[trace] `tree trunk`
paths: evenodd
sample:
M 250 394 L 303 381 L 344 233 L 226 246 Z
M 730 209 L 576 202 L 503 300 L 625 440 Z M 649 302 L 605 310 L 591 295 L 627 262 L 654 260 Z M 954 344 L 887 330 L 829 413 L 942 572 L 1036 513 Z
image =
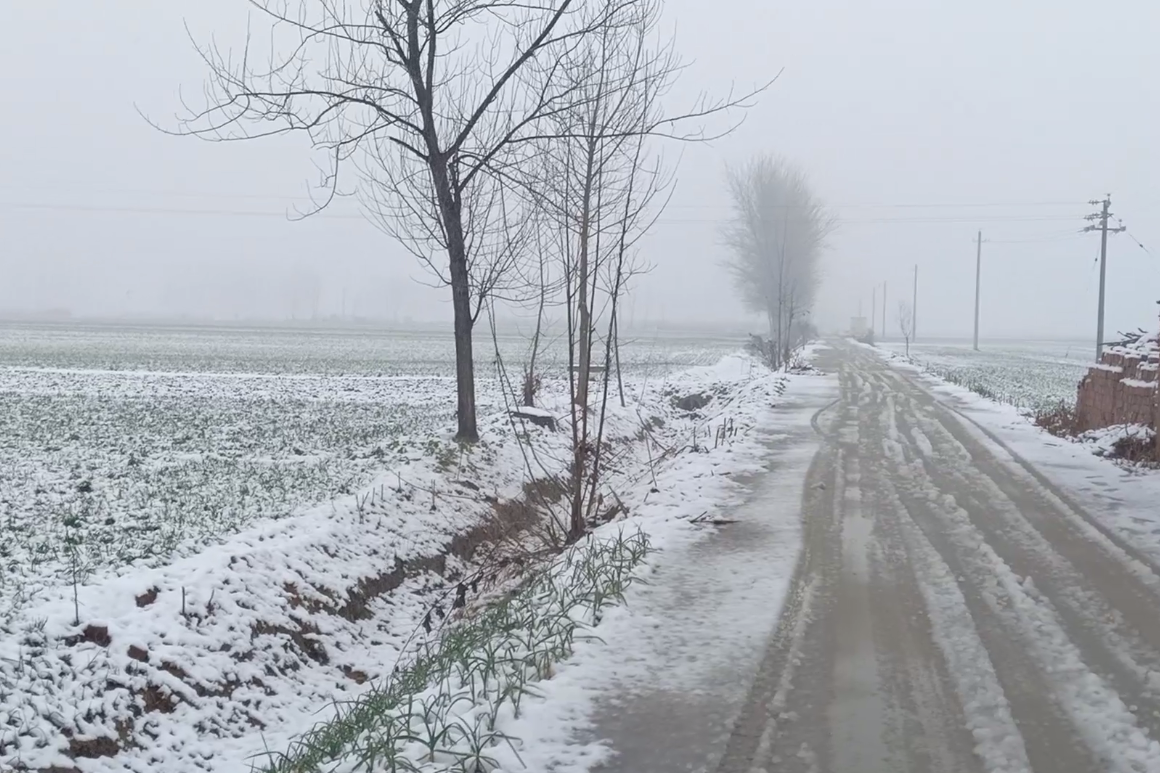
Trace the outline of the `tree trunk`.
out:
M 768 313 L 769 333 L 769 339 L 766 345 L 764 355 L 766 360 L 766 364 L 772 369 L 777 369 L 778 365 L 778 348 L 777 325 L 774 312 L 772 310 Z
M 588 409 L 591 366 L 592 328 L 589 287 L 591 269 L 590 262 L 592 218 L 592 200 L 595 182 L 596 141 L 589 138 L 586 150 L 584 185 L 582 192 L 577 273 L 576 278 L 577 302 L 577 327 L 575 336 L 578 346 L 576 353 L 577 367 L 573 405 L 574 442 L 573 447 L 573 479 L 572 506 L 569 539 L 574 541 L 583 536 L 586 526 L 584 514 L 584 486 L 588 465 Z M 590 133 L 594 133 L 594 126 L 589 126 Z
M 473 337 L 474 322 L 471 305 L 470 280 L 460 206 L 452 189 L 447 162 L 444 156 L 432 154 L 429 164 L 447 240 L 454 323 L 457 401 L 457 441 L 474 443 L 479 439 L 477 423 L 474 383 Z
M 793 322 L 795 314 L 795 306 L 792 292 L 789 297 L 785 337 L 781 359 L 782 366 L 788 367 L 793 346 Z
M 777 334 L 776 353 L 774 367 L 779 369 L 781 365 L 781 354 L 784 343 L 783 339 L 784 333 L 783 329 L 784 309 L 784 302 L 780 296 L 781 292 L 779 288 L 779 295 L 777 321 Z
M 593 193 L 595 154 L 595 144 L 590 142 L 587 155 L 584 187 L 582 197 L 582 207 L 579 240 L 579 261 L 577 282 L 578 296 L 578 375 L 576 395 L 576 402 L 582 409 L 587 410 L 591 359 L 591 316 L 588 291 L 591 218 L 591 201 Z
M 626 401 L 622 375 L 620 355 L 619 328 L 619 321 L 617 312 L 617 308 L 613 308 L 613 319 L 615 320 L 614 331 L 614 339 L 613 343 L 614 347 L 616 373 L 620 404 L 622 408 L 626 407 Z
M 458 258 L 453 252 L 450 258 L 450 273 L 452 285 L 456 371 L 457 405 L 457 427 L 456 440 L 475 443 L 479 438 L 477 424 L 474 384 L 473 339 L 473 322 L 466 260 L 461 243 Z
M 536 387 L 536 364 L 541 337 L 544 309 L 546 304 L 547 288 L 543 265 L 543 256 L 540 260 L 540 296 L 537 311 L 536 329 L 533 336 L 529 361 L 525 374 L 523 390 L 523 403 L 525 407 L 534 407 Z

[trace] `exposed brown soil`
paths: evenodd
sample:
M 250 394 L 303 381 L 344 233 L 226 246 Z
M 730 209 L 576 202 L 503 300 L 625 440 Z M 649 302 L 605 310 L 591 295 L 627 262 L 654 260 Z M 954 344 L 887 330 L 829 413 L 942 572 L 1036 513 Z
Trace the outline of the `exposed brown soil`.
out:
M 405 561 L 396 559 L 391 567 L 377 575 L 362 578 L 341 601 L 322 588 L 308 588 L 311 592 L 290 581 L 283 586 L 289 609 L 297 613 L 291 617 L 292 625 L 262 621 L 251 628 L 251 641 L 261 637 L 278 637 L 291 658 L 282 668 L 295 671 L 305 659 L 324 666 L 330 663 L 330 657 L 318 636 L 320 628 L 308 619 L 314 615 L 333 615 L 352 622 L 371 619 L 373 602 L 398 589 L 406 580 L 431 573 L 446 577 L 448 557 L 470 562 L 485 545 L 495 546 L 513 540 L 536 525 L 544 511 L 566 495 L 565 485 L 553 478 L 527 482 L 520 497 L 504 501 L 485 496 L 492 505 L 492 515 L 479 525 L 452 538 L 439 553 Z M 131 747 L 137 718 L 152 713 L 173 713 L 179 703 L 188 699 L 152 682 L 132 693 L 140 700 L 132 711 L 133 716 L 116 722 L 117 737 L 102 737 L 81 740 L 71 737 L 72 730 L 62 727 L 62 734 L 69 738 L 68 755 L 76 760 L 112 757 Z M 166 659 L 153 666 L 148 650 L 135 644 L 128 647 L 129 659 L 141 664 L 137 673 L 164 672 L 186 684 L 198 698 L 229 698 L 241 682 L 203 683 L 193 679 L 183 667 Z M 107 626 L 86 625 L 82 632 L 65 640 L 71 646 L 85 641 L 107 648 L 113 643 Z M 477 592 L 477 582 L 458 582 L 454 608 L 463 607 L 468 589 Z M 160 592 L 156 586 L 135 597 L 136 605 L 142 609 L 156 602 Z M 357 684 L 364 684 L 370 677 L 366 672 L 344 666 L 341 672 Z M 232 654 L 239 663 L 251 659 L 254 654 L 245 648 Z M 79 773 L 79 769 L 53 767 L 35 773 Z M 258 727 L 263 724 L 251 714 L 241 714 L 237 719 Z M 259 679 L 255 678 L 248 685 L 266 690 Z M 113 678 L 109 689 L 125 687 Z M 478 490 L 478 486 L 466 485 L 468 489 Z

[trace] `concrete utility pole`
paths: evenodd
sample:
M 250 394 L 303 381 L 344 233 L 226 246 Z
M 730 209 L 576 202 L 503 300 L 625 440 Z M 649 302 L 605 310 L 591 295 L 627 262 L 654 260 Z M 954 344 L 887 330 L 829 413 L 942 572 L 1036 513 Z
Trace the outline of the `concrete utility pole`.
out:
M 914 282 L 912 308 L 912 340 L 917 340 L 917 301 L 918 279 L 918 267 L 916 263 L 914 270 Z
M 877 318 L 877 301 L 876 286 L 872 290 L 872 313 L 870 319 L 870 325 L 871 333 L 873 330 L 873 325 Z
M 975 304 L 974 327 L 973 347 L 975 351 L 979 351 L 979 330 L 980 308 L 981 259 L 981 249 L 982 239 L 981 230 L 979 230 L 977 240 L 976 282 Z
M 1093 205 L 1102 205 L 1102 211 L 1085 217 L 1089 221 L 1098 221 L 1084 228 L 1084 232 L 1101 231 L 1100 269 L 1098 309 L 1096 360 L 1101 359 L 1104 342 L 1105 300 L 1106 277 L 1107 239 L 1109 231 L 1115 233 L 1124 231 L 1127 227 L 1109 228 L 1110 208 L 1110 193 L 1101 201 L 1095 200 L 1088 202 Z

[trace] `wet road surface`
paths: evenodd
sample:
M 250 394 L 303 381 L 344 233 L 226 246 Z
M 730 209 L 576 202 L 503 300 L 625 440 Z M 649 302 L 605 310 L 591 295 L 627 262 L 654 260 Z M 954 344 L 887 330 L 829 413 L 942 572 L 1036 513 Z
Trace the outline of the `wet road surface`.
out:
M 730 772 L 773 771 L 892 773 L 907 771 L 1160 771 L 1160 690 L 1160 579 L 1089 525 L 1087 519 L 1015 463 L 963 419 L 941 405 L 912 378 L 858 349 L 831 351 L 822 365 L 840 373 L 841 398 L 818 422 L 826 441 L 810 469 L 804 508 L 804 547 L 793 590 L 718 770 Z
M 802 550 L 782 612 L 751 667 L 738 663 L 750 686 L 727 713 L 731 718 L 711 756 L 686 754 L 654 768 L 645 749 L 664 743 L 654 730 L 663 711 L 640 703 L 634 713 L 636 754 L 620 754 L 607 771 L 700 770 L 727 773 L 839 773 L 1160 771 L 1160 577 L 1126 545 L 1118 544 L 1059 493 L 1022 466 L 971 423 L 937 401 L 913 375 L 889 368 L 872 353 L 844 346 L 823 355 L 819 366 L 839 375 L 840 396 L 813 421 L 822 442 L 807 471 L 802 506 Z

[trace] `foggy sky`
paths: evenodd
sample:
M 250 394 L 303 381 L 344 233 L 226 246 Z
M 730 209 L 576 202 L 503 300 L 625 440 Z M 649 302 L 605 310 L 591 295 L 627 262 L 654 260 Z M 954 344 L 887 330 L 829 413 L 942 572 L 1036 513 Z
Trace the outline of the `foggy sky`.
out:
M 1150 254 L 1124 233 L 1111 239 L 1108 331 L 1155 324 L 1160 288 L 1160 155 L 1157 151 L 1160 3 L 1041 0 L 960 2 L 840 0 L 668 0 L 666 13 L 681 52 L 695 62 L 671 98 L 674 107 L 705 89 L 722 93 L 734 81 L 742 88 L 785 71 L 734 135 L 711 146 L 687 146 L 667 152 L 682 161 L 673 204 L 643 247 L 655 271 L 641 280 L 632 304 L 636 317 L 714 321 L 744 319 L 723 269 L 718 224 L 728 213 L 723 169 L 758 152 L 780 153 L 800 165 L 843 221 L 825 258 L 825 281 L 816 317 L 826 325 L 842 324 L 861 307 L 869 316 L 872 286 L 888 282 L 891 333 L 898 296 L 910 294 L 913 265 L 919 265 L 919 335 L 969 335 L 974 298 L 975 232 L 983 230 L 983 335 L 1095 336 L 1097 235 L 1078 235 L 1091 200 L 1111 191 L 1115 211 Z M 308 316 L 315 302 L 323 313 L 346 313 L 449 320 L 448 292 L 424 288 L 425 275 L 408 255 L 346 205 L 307 222 L 288 222 L 285 214 L 317 178 L 313 157 L 302 136 L 223 145 L 164 136 L 148 126 L 134 106 L 164 123 L 180 110 L 179 90 L 197 99 L 205 76 L 182 26 L 225 43 L 240 41 L 247 15 L 242 0 L 203 0 L 198 3 L 36 1 L 0 3 L 0 311 L 68 307 L 76 314 Z

